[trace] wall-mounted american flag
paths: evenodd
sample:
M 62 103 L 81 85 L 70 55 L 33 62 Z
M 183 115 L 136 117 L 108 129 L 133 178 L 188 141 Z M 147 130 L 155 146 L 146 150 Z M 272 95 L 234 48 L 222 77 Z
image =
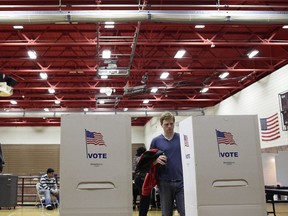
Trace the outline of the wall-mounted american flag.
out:
M 273 115 L 266 118 L 260 118 L 261 134 L 261 140 L 264 141 L 271 141 L 280 138 L 280 128 L 279 124 L 278 113 L 273 114 Z
M 98 145 L 106 145 L 104 141 L 103 136 L 101 133 L 97 132 L 90 132 L 90 131 L 85 129 L 86 139 L 86 144 L 89 145 L 87 144 Z

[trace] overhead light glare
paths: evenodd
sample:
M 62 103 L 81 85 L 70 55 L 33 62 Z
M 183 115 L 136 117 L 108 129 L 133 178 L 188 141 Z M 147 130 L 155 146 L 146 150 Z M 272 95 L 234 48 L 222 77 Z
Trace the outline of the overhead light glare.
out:
M 174 57 L 175 58 L 182 58 L 186 52 L 185 50 L 179 50 Z
M 158 90 L 158 88 L 154 87 L 156 88 L 152 88 L 151 91 L 151 93 L 156 93 Z
M 169 75 L 169 73 L 167 72 L 163 72 L 160 77 L 160 79 L 166 79 Z
M 59 100 L 55 100 L 54 103 L 58 105 L 62 102 Z
M 15 100 L 10 100 L 10 103 L 14 105 L 18 104 L 17 103 L 17 101 Z
M 55 93 L 55 89 L 51 88 L 50 89 L 49 87 L 48 92 L 51 94 Z
M 224 72 L 218 76 L 220 77 L 218 78 L 222 79 L 226 78 L 229 74 L 229 72 Z
M 281 28 L 285 29 L 288 29 L 288 25 L 285 25 Z
M 149 102 L 148 98 L 147 100 L 146 98 L 144 101 L 143 99 L 143 104 L 148 104 Z
M 199 28 L 205 28 L 205 25 L 195 25 L 195 28 L 201 29 Z
M 200 93 L 204 93 L 208 91 L 210 89 L 207 87 L 205 87 L 201 89 L 200 92 Z
M 41 72 L 40 74 L 40 78 L 44 80 L 45 80 L 49 77 L 48 76 L 46 72 Z
M 111 51 L 109 50 L 103 50 L 102 54 L 102 58 L 105 58 L 106 59 L 111 57 Z
M 37 59 L 37 55 L 35 51 L 31 50 L 30 50 L 27 52 L 30 59 Z
M 258 50 L 255 50 L 251 51 L 249 54 L 248 52 L 248 57 L 251 58 L 255 57 L 259 52 Z

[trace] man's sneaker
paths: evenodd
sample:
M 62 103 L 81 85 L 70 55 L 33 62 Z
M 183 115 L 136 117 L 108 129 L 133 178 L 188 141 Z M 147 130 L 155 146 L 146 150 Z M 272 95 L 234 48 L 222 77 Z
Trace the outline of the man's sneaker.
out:
M 47 210 L 53 210 L 52 204 L 51 206 L 49 203 L 46 207 Z

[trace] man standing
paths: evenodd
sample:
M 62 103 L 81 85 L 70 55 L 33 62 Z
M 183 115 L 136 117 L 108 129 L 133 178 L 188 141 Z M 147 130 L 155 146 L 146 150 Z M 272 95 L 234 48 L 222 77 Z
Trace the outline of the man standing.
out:
M 175 117 L 172 113 L 168 112 L 164 112 L 160 118 L 160 123 L 163 129 L 163 134 L 156 137 L 151 141 L 150 149 L 155 149 L 162 150 L 166 155 L 161 155 L 155 160 L 154 165 L 158 164 L 159 168 L 158 172 L 158 184 L 160 195 L 160 201 L 162 212 L 162 216 L 173 216 L 174 201 L 176 201 L 176 207 L 180 215 L 181 216 L 185 216 L 184 195 L 183 177 L 182 164 L 180 144 L 180 137 L 178 133 L 174 132 Z
M 52 168 L 48 168 L 46 174 L 42 175 L 40 179 L 40 183 L 39 192 L 44 194 L 45 200 L 46 209 L 48 210 L 52 210 L 53 208 L 53 206 L 51 204 L 51 195 L 53 195 L 58 201 L 59 199 L 59 192 L 57 188 L 57 184 L 56 180 L 54 176 L 54 171 Z

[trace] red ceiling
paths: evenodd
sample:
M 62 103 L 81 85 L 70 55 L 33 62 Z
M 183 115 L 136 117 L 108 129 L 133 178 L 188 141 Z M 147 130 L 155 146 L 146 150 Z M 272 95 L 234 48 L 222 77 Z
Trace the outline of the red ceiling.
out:
M 189 110 L 213 106 L 253 83 L 277 70 L 288 62 L 288 29 L 282 29 L 283 24 L 263 23 L 251 22 L 236 23 L 230 22 L 224 23 L 206 22 L 203 29 L 195 29 L 196 21 L 186 22 L 160 22 L 132 20 L 128 22 L 117 21 L 113 29 L 104 29 L 104 22 L 82 22 L 61 24 L 45 23 L 31 24 L 23 23 L 23 30 L 14 30 L 13 25 L 19 24 L 15 21 L 9 24 L 0 21 L 0 72 L 15 79 L 18 83 L 14 88 L 14 92 L 12 96 L 0 98 L 0 126 L 39 126 L 60 125 L 60 117 L 46 118 L 26 117 L 24 113 L 33 112 L 42 112 L 44 108 L 48 108 L 53 112 L 83 112 L 83 108 L 88 108 L 90 112 L 122 112 L 125 107 L 131 112 L 173 110 Z M 197 1 L 143 0 L 112 1 L 108 0 L 98 1 L 75 1 L 71 0 L 53 1 L 4 1 L 0 0 L 1 10 L 7 12 L 16 11 L 29 12 L 78 11 L 93 10 L 114 13 L 110 10 L 125 11 L 154 11 L 170 12 L 225 11 L 255 11 L 283 13 L 288 13 L 288 4 L 286 0 L 278 1 L 238 1 L 234 0 L 224 1 L 213 1 L 207 0 Z M 111 59 L 120 68 L 130 68 L 128 75 L 114 75 L 103 81 L 97 73 L 97 69 L 108 66 L 101 57 L 103 49 L 110 49 L 112 53 Z M 150 117 L 139 118 L 133 118 L 132 125 L 144 125 Z M 24 112 L 22 117 L 5 117 L 3 113 L 7 111 L 12 112 Z M 113 89 L 111 96 L 98 92 L 101 87 L 109 87 Z M 33 50 L 37 52 L 38 58 L 34 60 L 28 59 L 27 50 Z M 179 49 L 185 49 L 186 53 L 182 59 L 175 59 L 174 56 Z M 253 59 L 247 58 L 247 53 L 253 49 L 259 50 L 259 54 Z M 231 74 L 223 81 L 217 76 L 226 71 Z M 47 80 L 40 80 L 39 72 L 46 72 L 49 76 Z M 160 80 L 161 72 L 170 72 L 169 78 Z M 199 93 L 202 87 L 209 87 L 209 91 L 205 93 Z M 158 87 L 158 92 L 150 93 L 151 87 Z M 52 94 L 48 94 L 48 88 L 54 88 L 56 92 Z M 43 14 L 44 20 L 50 20 L 54 18 Z M 141 81 L 146 74 L 147 78 L 144 87 Z M 10 104 L 12 98 L 19 103 L 15 105 Z M 143 99 L 149 99 L 149 104 L 143 104 Z M 55 99 L 62 102 L 58 105 L 54 104 Z M 105 104 L 99 104 L 100 99 L 105 100 Z M 124 86 L 130 88 L 130 92 L 125 91 Z

